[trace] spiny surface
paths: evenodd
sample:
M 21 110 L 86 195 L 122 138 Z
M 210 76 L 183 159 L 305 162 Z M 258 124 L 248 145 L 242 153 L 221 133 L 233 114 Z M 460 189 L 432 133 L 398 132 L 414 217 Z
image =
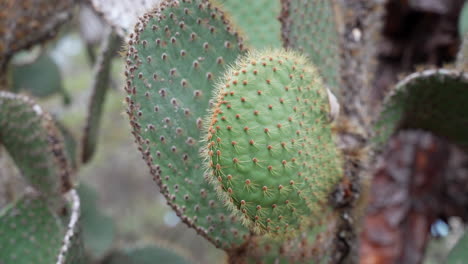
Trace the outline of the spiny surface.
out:
M 294 234 L 311 222 L 317 224 L 326 217 L 330 209 L 328 198 L 331 191 L 342 175 L 342 160 L 335 145 L 328 119 L 329 105 L 326 91 L 314 68 L 305 63 L 305 59 L 293 53 L 267 50 L 243 57 L 228 72 L 217 87 L 215 108 L 209 122 L 206 153 L 213 183 L 217 186 L 217 190 L 231 209 L 241 215 L 246 225 L 253 228 L 258 232 L 281 234 Z
M 208 2 L 203 0 L 189 1 L 164 1 L 160 9 L 146 14 L 136 26 L 128 46 L 126 71 L 127 81 L 126 89 L 127 93 L 128 113 L 135 138 L 141 152 L 162 192 L 171 206 L 184 222 L 217 246 L 225 248 L 241 244 L 248 235 L 248 230 L 242 226 L 236 218 L 230 217 L 230 213 L 217 198 L 212 186 L 204 178 L 204 170 L 199 152 L 201 146 L 199 142 L 203 125 L 203 117 L 207 114 L 214 81 L 224 70 L 226 65 L 233 62 L 242 51 L 242 44 L 236 33 L 230 31 L 232 28 L 222 12 Z
M 48 208 L 46 200 L 30 195 L 26 196 L 3 210 L 0 214 L 0 263 L 8 264 L 21 263 L 30 263 L 45 264 L 56 263 L 62 241 L 65 231 L 60 218 Z
M 279 16 L 281 8 L 279 0 L 258 0 L 254 1 L 248 0 L 218 0 L 224 9 L 228 12 L 234 23 L 238 25 L 240 30 L 243 30 L 246 35 L 246 44 L 257 48 L 274 47 L 281 47 L 281 26 L 277 17 Z
M 24 0 L 20 1 L 14 0 L 0 0 L 0 36 L 0 68 L 4 67 L 8 59 L 13 53 L 22 49 L 28 48 L 37 43 L 49 38 L 54 35 L 55 31 L 59 27 L 71 16 L 71 13 L 75 0 Z
M 392 96 L 388 98 L 383 111 L 376 123 L 376 136 L 375 140 L 377 144 L 382 145 L 388 141 L 391 135 L 400 129 L 423 129 L 434 133 L 464 147 L 468 146 L 468 77 L 466 73 L 450 70 L 428 70 L 412 74 L 400 82 L 397 86 Z
M 299 0 L 283 0 L 281 16 L 283 42 L 285 47 L 301 51 L 309 57 L 319 70 L 325 82 L 336 95 L 340 98 L 339 83 L 340 61 L 340 38 L 339 36 L 336 10 L 337 6 L 334 0 L 311 0 L 307 1 Z
M 26 97 L 7 92 L 0 92 L 0 141 L 5 147 L 23 175 L 31 185 L 51 199 L 59 199 L 60 195 L 71 188 L 70 176 L 69 159 L 63 148 L 63 140 L 61 134 L 55 127 L 52 119 L 47 113 L 43 112 L 42 108 Z
M 94 8 L 109 24 L 113 26 L 117 33 L 122 37 L 127 37 L 128 33 L 130 33 L 133 27 L 138 20 L 138 17 L 142 16 L 145 13 L 157 7 L 157 5 L 163 0 L 90 0 Z

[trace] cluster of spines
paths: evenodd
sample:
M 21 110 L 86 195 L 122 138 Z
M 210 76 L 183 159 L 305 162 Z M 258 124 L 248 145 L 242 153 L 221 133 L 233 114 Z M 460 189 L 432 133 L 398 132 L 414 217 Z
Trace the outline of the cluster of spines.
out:
M 340 167 L 333 171 L 332 167 L 341 165 L 328 128 L 326 94 L 315 72 L 304 65 L 304 60 L 296 55 L 279 52 L 267 51 L 263 53 L 252 54 L 240 60 L 225 76 L 218 86 L 216 103 L 207 122 L 207 149 L 205 153 L 212 174 L 211 179 L 218 188 L 219 192 L 229 207 L 240 214 L 246 225 L 254 228 L 257 232 L 278 233 L 295 233 L 311 214 L 317 216 L 327 204 L 327 193 L 340 177 Z M 331 175 L 323 175 L 325 170 Z M 315 168 L 322 165 L 322 170 Z M 320 153 L 319 149 L 325 150 Z

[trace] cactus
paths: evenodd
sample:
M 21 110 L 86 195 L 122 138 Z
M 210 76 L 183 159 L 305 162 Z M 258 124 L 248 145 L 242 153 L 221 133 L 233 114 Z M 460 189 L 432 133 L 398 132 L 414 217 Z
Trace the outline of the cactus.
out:
M 81 155 L 81 159 L 83 163 L 89 162 L 93 156 L 96 148 L 98 137 L 101 115 L 102 117 L 103 108 L 107 92 L 110 85 L 110 74 L 112 63 L 112 59 L 118 47 L 119 42 L 117 37 L 108 29 L 105 35 L 106 36 L 101 46 L 101 52 L 95 65 L 94 72 L 95 77 L 92 84 L 92 90 L 93 92 L 89 104 L 88 114 L 84 131 L 83 142 L 82 141 L 83 149 Z
M 465 103 L 468 102 L 468 93 L 467 84 L 468 78 L 467 74 L 456 70 L 450 70 L 440 69 L 438 70 L 427 70 L 411 74 L 396 85 L 392 95 L 389 96 L 380 117 L 376 123 L 376 135 L 374 139 L 375 143 L 380 146 L 387 142 L 391 135 L 399 129 L 424 129 L 462 146 L 467 146 L 468 142 L 467 136 L 468 132 L 468 126 L 459 124 L 466 124 L 468 121 L 468 110 Z
M 67 192 L 71 187 L 70 173 L 68 163 L 68 158 L 62 148 L 62 139 L 60 134 L 53 124 L 53 120 L 48 113 L 44 112 L 40 106 L 24 96 L 20 96 L 7 92 L 0 92 L 0 140 L 15 162 L 24 176 L 31 185 L 42 193 L 48 198 L 55 199 L 63 193 Z
M 17 51 L 28 48 L 35 44 L 48 39 L 55 35 L 55 31 L 66 21 L 70 18 L 74 0 L 57 0 L 53 1 L 47 0 L 23 0 L 20 5 L 16 0 L 0 0 L 0 10 L 5 10 L 0 15 L 0 33 L 3 37 L 0 40 L 0 69 L 3 71 L 10 57 Z
M 23 198 L 3 209 L 0 213 L 0 259 L 1 263 L 33 263 L 44 264 L 55 263 L 59 264 L 66 263 L 80 263 L 79 251 L 72 250 L 79 250 L 80 243 L 76 240 L 77 233 L 76 220 L 79 216 L 79 211 L 72 206 L 80 203 L 76 195 L 71 197 L 76 199 L 70 201 L 70 206 L 73 211 L 69 216 L 62 216 L 51 210 L 45 197 L 39 194 L 27 193 Z
M 281 11 L 280 1 L 262 0 L 253 1 L 243 0 L 218 0 L 221 6 L 231 17 L 233 23 L 239 27 L 238 30 L 245 30 L 241 32 L 245 34 L 245 40 L 247 45 L 258 48 L 273 47 L 281 47 L 281 41 L 280 24 L 277 18 Z
M 205 123 L 209 126 L 207 136 L 208 147 L 205 155 L 209 162 L 209 167 L 218 192 L 226 204 L 244 220 L 245 225 L 259 232 L 295 234 L 308 224 L 316 224 L 327 216 L 327 201 L 329 193 L 342 177 L 342 160 L 333 141 L 329 117 L 330 108 L 326 91 L 315 69 L 306 63 L 306 59 L 293 53 L 267 50 L 262 52 L 252 53 L 236 62 L 217 85 L 215 96 L 216 100 L 210 120 Z
M 144 20 L 138 23 L 128 47 L 126 72 L 128 113 L 135 137 L 144 158 L 150 167 L 155 179 L 171 206 L 186 223 L 217 246 L 225 248 L 243 243 L 249 234 L 235 218 L 231 218 L 229 213 L 218 200 L 215 191 L 204 179 L 204 169 L 199 152 L 203 118 L 209 106 L 214 81 L 222 72 L 226 65 L 234 61 L 237 55 L 242 53 L 242 44 L 237 33 L 230 31 L 232 29 L 219 9 L 206 1 L 167 1 L 162 3 L 160 9 L 144 16 Z
M 47 97 L 56 93 L 61 95 L 63 99 L 63 103 L 67 105 L 70 104 L 71 98 L 67 91 L 64 89 L 60 70 L 58 66 L 48 54 L 43 53 L 37 60 L 29 64 L 19 65 L 12 65 L 11 72 L 12 92 L 19 93 L 19 92 L 28 93 L 36 97 Z M 28 76 L 28 78 L 24 78 L 24 76 Z
M 292 0 L 282 0 L 282 8 L 280 20 L 282 21 L 282 34 L 285 47 L 298 50 L 307 55 L 318 68 L 325 82 L 333 93 L 340 97 L 341 93 L 340 88 L 340 63 L 341 58 L 339 53 L 340 49 L 339 21 L 336 20 L 340 18 L 339 8 L 335 1 L 325 0 L 314 0 L 310 1 Z M 304 20 L 305 16 L 308 19 Z
M 0 254 L 2 263 L 24 263 L 28 262 L 41 263 L 81 263 L 81 239 L 79 235 L 79 199 L 72 187 L 68 157 L 62 146 L 62 137 L 49 114 L 43 111 L 41 107 L 28 98 L 7 92 L 0 92 L 0 141 L 13 159 L 27 181 L 36 191 L 26 192 L 23 198 L 8 206 L 0 212 L 0 237 L 5 240 L 0 240 Z

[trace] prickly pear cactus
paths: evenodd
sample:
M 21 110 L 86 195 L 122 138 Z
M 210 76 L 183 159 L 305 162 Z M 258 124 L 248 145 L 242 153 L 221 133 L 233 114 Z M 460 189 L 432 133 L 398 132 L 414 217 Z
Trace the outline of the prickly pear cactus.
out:
M 468 108 L 465 106 L 468 101 L 468 77 L 466 73 L 453 70 L 438 69 L 440 70 L 428 70 L 411 74 L 397 85 L 395 90 L 384 105 L 384 109 L 379 119 L 376 123 L 376 133 L 375 142 L 380 145 L 388 141 L 391 135 L 399 129 L 423 129 L 434 133 L 464 147 L 468 146 L 468 126 L 463 124 L 468 124 Z
M 246 0 L 218 0 L 222 8 L 228 13 L 235 24 L 239 26 L 239 30 L 245 34 L 246 38 L 246 45 L 248 45 L 256 48 L 275 47 L 281 47 L 281 26 L 278 17 L 280 13 L 281 7 L 279 0 L 258 0 L 254 1 Z
M 55 127 L 52 118 L 37 104 L 26 97 L 7 92 L 0 92 L 0 140 L 8 152 L 19 168 L 23 175 L 31 185 L 50 199 L 55 199 L 64 193 L 71 189 L 70 171 L 68 162 L 69 158 L 62 148 L 62 136 Z
M 26 263 L 30 262 L 37 263 L 55 263 L 62 241 L 62 238 L 65 233 L 64 226 L 62 226 L 60 218 L 53 212 L 48 207 L 46 200 L 31 195 L 27 195 L 20 200 L 4 209 L 0 214 L 0 263 Z M 24 231 L 27 235 L 31 235 L 31 239 L 22 239 Z M 32 234 L 28 234 L 31 229 L 36 231 Z
M 2 37 L 0 40 L 0 69 L 4 67 L 9 58 L 13 53 L 22 49 L 28 48 L 35 44 L 47 39 L 54 35 L 56 29 L 66 22 L 70 17 L 75 0 L 22 0 L 20 3 L 15 0 L 0 0 L 0 7 L 0 34 Z
M 282 23 L 282 34 L 284 47 L 298 50 L 307 55 L 318 68 L 326 84 L 339 98 L 340 96 L 340 84 L 339 80 L 340 76 L 340 37 L 337 20 L 342 16 L 336 14 L 339 10 L 336 0 L 312 0 L 308 1 L 296 0 L 282 0 L 282 9 L 280 19 Z
M 105 36 L 101 46 L 101 50 L 96 62 L 93 74 L 95 75 L 92 84 L 92 93 L 88 108 L 88 114 L 82 142 L 83 148 L 81 155 L 81 159 L 83 163 L 89 162 L 92 158 L 96 150 L 99 133 L 100 122 L 107 92 L 109 88 L 111 79 L 111 74 L 112 60 L 121 43 L 114 33 L 107 29 L 104 34 Z
M 261 52 L 252 53 L 236 62 L 228 71 L 219 83 L 216 90 L 216 101 L 210 118 L 207 122 L 208 128 L 206 156 L 211 173 L 211 181 L 215 184 L 220 195 L 231 210 L 235 211 L 248 227 L 260 233 L 288 234 L 292 237 L 312 224 L 316 224 L 331 211 L 328 202 L 329 195 L 334 187 L 342 177 L 342 160 L 334 142 L 329 122 L 330 112 L 329 96 L 316 70 L 306 62 L 305 58 L 291 52 L 266 50 Z
M 47 199 L 43 195 L 32 192 L 28 192 L 20 199 L 4 208 L 0 212 L 0 262 L 3 264 L 26 263 L 48 264 L 52 263 L 61 264 L 78 264 L 82 263 L 83 250 L 81 242 L 79 222 L 80 206 L 79 198 L 74 190 L 65 195 L 66 204 L 63 211 L 59 212 L 54 211 L 50 206 Z
M 242 51 L 242 42 L 218 7 L 203 0 L 164 1 L 158 9 L 146 14 L 136 26 L 127 47 L 126 86 L 128 107 L 127 111 L 136 141 L 143 156 L 168 202 L 184 222 L 218 247 L 229 248 L 243 243 L 249 235 L 249 231 L 241 225 L 238 219 L 231 217 L 230 213 L 218 199 L 213 187 L 205 179 L 205 169 L 199 153 L 202 145 L 200 141 L 204 124 L 203 119 L 207 112 L 215 80 L 221 75 L 227 65 L 233 62 Z

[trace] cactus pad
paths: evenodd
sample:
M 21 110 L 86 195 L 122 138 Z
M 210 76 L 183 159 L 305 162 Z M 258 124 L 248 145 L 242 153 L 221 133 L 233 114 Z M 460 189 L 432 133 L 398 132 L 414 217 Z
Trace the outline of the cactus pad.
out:
M 342 160 L 334 141 L 329 120 L 330 107 L 327 93 L 317 71 L 313 67 L 306 63 L 306 59 L 291 52 L 266 50 L 261 52 L 252 53 L 238 60 L 218 84 L 216 94 L 216 101 L 211 117 L 207 120 L 208 130 L 206 155 L 211 173 L 211 178 L 227 205 L 241 217 L 246 225 L 261 233 L 294 234 L 311 223 L 319 223 L 330 209 L 328 198 L 333 188 L 342 177 Z
M 31 64 L 15 65 L 13 64 L 11 68 L 12 80 L 12 91 L 16 93 L 25 92 L 37 97 L 47 97 L 56 94 L 62 95 L 64 104 L 69 104 L 71 100 L 68 93 L 64 88 L 61 73 L 59 67 L 49 55 L 44 53 Z
M 3 38 L 0 38 L 0 68 L 4 67 L 9 57 L 15 52 L 29 47 L 41 41 L 49 38 L 54 35 L 56 29 L 69 19 L 75 0 L 23 0 L 19 2 L 15 0 L 0 0 L 0 34 Z
M 434 133 L 464 147 L 468 146 L 468 78 L 467 74 L 453 70 L 441 70 L 428 70 L 411 74 L 397 85 L 394 93 L 390 96 L 385 104 L 380 118 L 376 123 L 376 129 L 377 135 L 375 139 L 377 144 L 381 145 L 387 141 L 393 133 L 399 129 L 423 129 Z
M 299 0 L 284 0 L 282 6 L 282 10 L 280 19 L 282 23 L 282 35 L 285 48 L 291 48 L 302 52 L 307 55 L 318 68 L 325 82 L 336 95 L 340 97 L 339 85 L 340 59 L 340 35 L 338 29 L 338 15 L 336 14 L 338 6 L 335 0 L 311 0 L 307 1 Z
M 111 75 L 112 60 L 120 44 L 119 39 L 108 29 L 105 33 L 105 38 L 102 43 L 101 50 L 96 62 L 93 74 L 94 76 L 92 86 L 92 94 L 88 108 L 88 114 L 82 143 L 83 147 L 81 155 L 81 159 L 83 163 L 89 162 L 93 156 L 96 150 L 99 133 L 100 122 L 103 111 L 106 95 L 110 85 Z
M 225 69 L 226 65 L 233 62 L 242 51 L 242 43 L 221 11 L 207 1 L 200 0 L 164 1 L 160 8 L 143 16 L 142 20 L 137 24 L 127 47 L 126 86 L 128 107 L 127 111 L 136 141 L 143 156 L 169 204 L 183 221 L 218 247 L 228 248 L 241 244 L 249 233 L 235 218 L 230 217 L 230 213 L 217 198 L 215 190 L 204 178 L 203 162 L 199 154 L 202 144 L 199 143 L 203 127 L 203 118 L 208 112 L 209 102 L 215 81 Z
M 272 47 L 281 48 L 281 34 L 280 30 L 281 26 L 277 17 L 279 16 L 281 8 L 279 0 L 258 0 L 254 1 L 246 0 L 217 0 L 230 15 L 234 23 L 238 25 L 241 30 L 244 30 L 246 37 L 246 44 L 257 48 Z
M 81 256 L 79 236 L 77 232 L 79 229 L 78 221 L 79 217 L 79 199 L 75 192 L 68 193 L 70 199 L 68 211 L 65 216 L 60 216 L 53 211 L 48 205 L 47 201 L 43 196 L 31 193 L 27 193 L 24 197 L 0 211 L 0 263 L 8 264 L 19 263 L 27 263 L 48 264 L 52 263 L 63 264 L 74 264 L 81 263 Z
M 0 92 L 0 141 L 5 147 L 27 181 L 39 191 L 52 199 L 67 191 L 71 188 L 69 160 L 62 146 L 63 139 L 60 133 L 54 126 L 54 122 L 50 116 L 42 110 L 42 108 L 26 97 L 7 92 Z

